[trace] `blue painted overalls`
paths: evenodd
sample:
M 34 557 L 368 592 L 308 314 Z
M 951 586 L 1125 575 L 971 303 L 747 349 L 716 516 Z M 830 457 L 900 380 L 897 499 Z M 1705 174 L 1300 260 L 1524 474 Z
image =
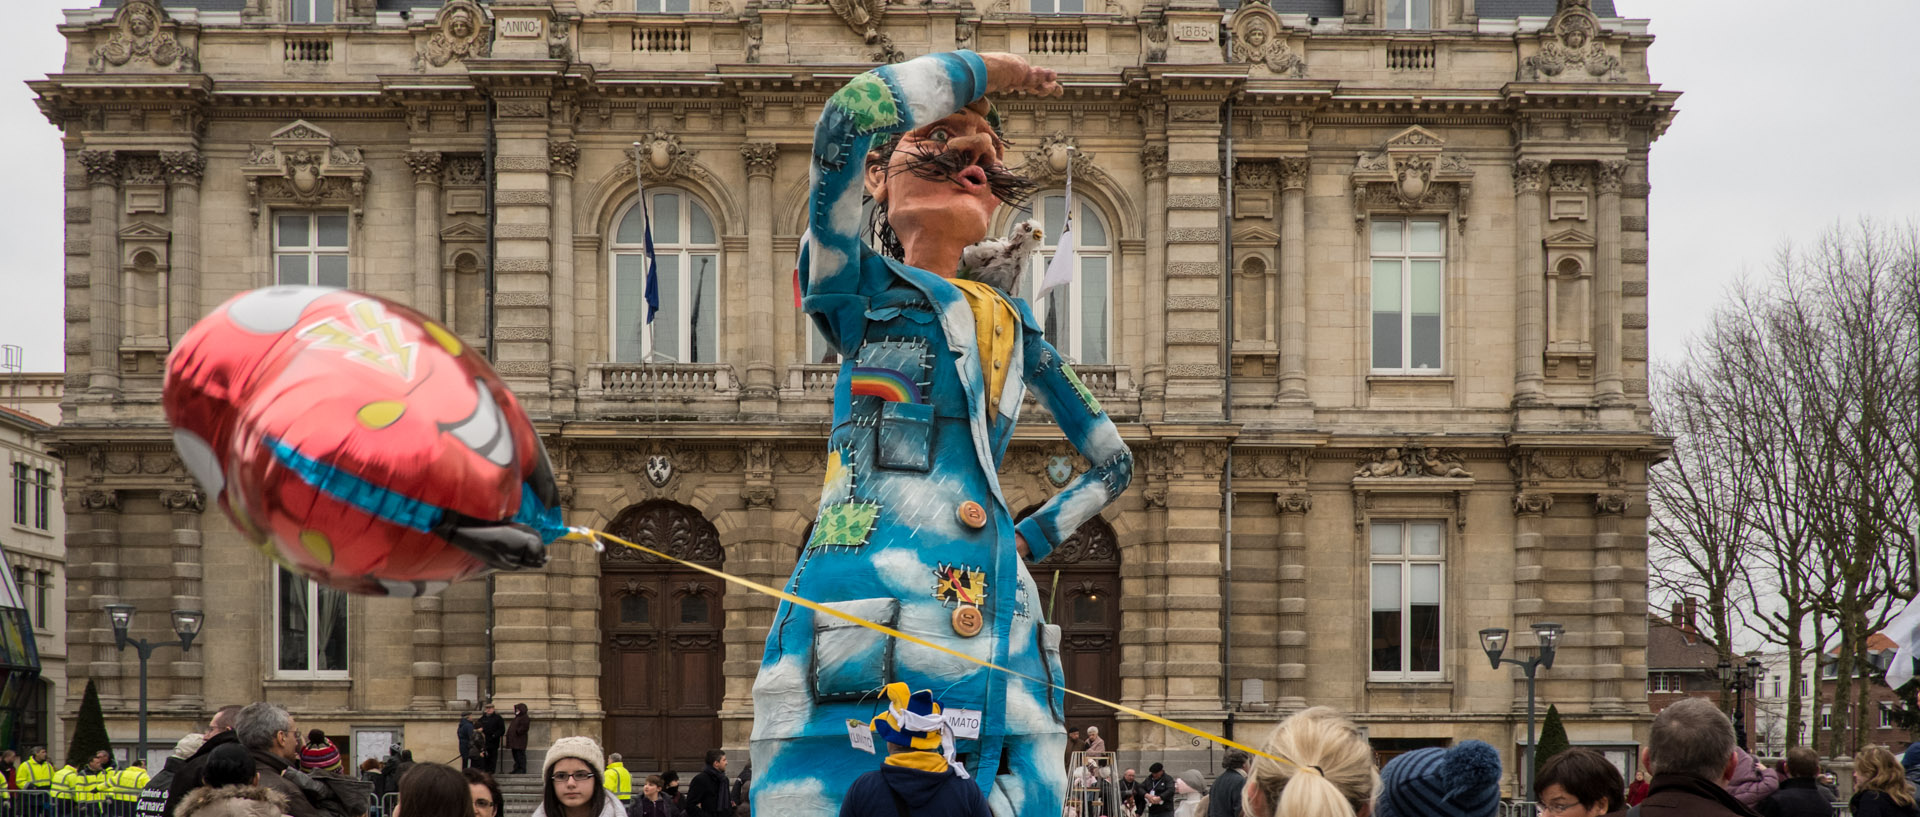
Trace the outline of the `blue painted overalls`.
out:
M 990 401 L 973 311 L 959 285 L 875 253 L 862 242 L 862 168 L 874 133 L 908 132 L 954 113 L 986 91 L 986 66 L 976 54 L 963 50 L 881 67 L 856 78 L 829 100 L 816 130 L 810 213 L 811 243 L 802 249 L 803 307 L 845 358 L 837 383 L 823 494 L 815 528 L 787 586 L 788 591 L 1054 684 L 1061 681 L 1058 628 L 1043 621 L 1044 606 L 1014 545 L 1016 529 L 1037 561 L 1120 495 L 1131 478 L 1132 460 L 1114 425 L 1043 334 L 1023 299 L 1002 304 L 1009 319 L 991 324 L 1006 372 L 997 401 Z M 979 740 L 960 740 L 957 751 L 998 817 L 1058 817 L 1066 797 L 1062 693 L 785 603 L 778 608 L 754 691 L 753 753 L 755 810 L 784 816 L 836 815 L 847 786 L 882 759 L 850 747 L 847 720 L 867 721 L 887 706 L 880 687 L 895 681 L 931 691 L 948 709 L 979 710 L 983 720 Z M 1033 390 L 1092 468 L 1016 526 L 995 477 L 1027 388 Z

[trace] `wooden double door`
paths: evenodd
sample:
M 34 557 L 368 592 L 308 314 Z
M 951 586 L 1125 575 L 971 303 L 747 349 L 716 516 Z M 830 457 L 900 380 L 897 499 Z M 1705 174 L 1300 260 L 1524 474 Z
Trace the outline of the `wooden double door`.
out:
M 624 755 L 624 765 L 638 777 L 671 769 L 684 774 L 702 769 L 705 751 L 720 747 L 719 709 L 724 689 L 722 582 L 703 573 L 621 548 L 609 548 L 602 558 L 601 596 L 603 733 L 606 751 Z M 695 510 L 675 503 L 655 502 L 629 508 L 608 527 L 612 533 L 687 560 L 720 565 L 722 553 L 717 533 Z
M 1046 620 L 1061 627 L 1061 659 L 1066 687 L 1113 702 L 1120 699 L 1120 590 L 1117 540 L 1111 527 L 1097 516 L 1086 523 L 1042 562 L 1029 567 Z M 1080 728 L 1084 739 L 1086 727 L 1096 725 L 1110 752 L 1119 749 L 1116 714 L 1104 707 L 1073 696 L 1065 697 L 1065 719 L 1068 729 Z

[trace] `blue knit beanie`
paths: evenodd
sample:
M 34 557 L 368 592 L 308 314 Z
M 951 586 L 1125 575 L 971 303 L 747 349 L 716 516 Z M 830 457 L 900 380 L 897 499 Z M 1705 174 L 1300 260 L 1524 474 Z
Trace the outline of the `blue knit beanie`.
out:
M 1381 771 L 1382 786 L 1373 811 L 1374 817 L 1493 817 L 1498 810 L 1501 767 L 1497 750 L 1484 742 L 1469 740 L 1447 749 L 1433 748 L 1420 749 L 1394 758 Z

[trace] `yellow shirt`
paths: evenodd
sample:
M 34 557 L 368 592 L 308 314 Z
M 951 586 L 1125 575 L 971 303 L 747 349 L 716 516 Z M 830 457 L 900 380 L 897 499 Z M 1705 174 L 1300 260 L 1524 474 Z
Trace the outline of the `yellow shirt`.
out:
M 1006 368 L 1014 364 L 1011 358 L 1020 329 L 1020 318 L 1007 300 L 992 286 L 982 282 L 960 279 L 949 279 L 964 295 L 973 314 L 976 328 L 977 344 L 985 381 L 988 387 L 987 408 L 989 418 L 997 408 L 1006 378 Z

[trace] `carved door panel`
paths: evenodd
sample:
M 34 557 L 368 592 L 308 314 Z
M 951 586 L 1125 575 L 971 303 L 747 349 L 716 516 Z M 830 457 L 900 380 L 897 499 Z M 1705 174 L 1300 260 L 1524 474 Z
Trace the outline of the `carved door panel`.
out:
M 1043 565 L 1036 569 L 1035 584 L 1041 600 L 1050 608 L 1047 620 L 1062 627 L 1061 660 L 1067 687 L 1071 689 L 1108 700 L 1118 700 L 1120 693 L 1119 667 L 1120 663 L 1118 586 L 1117 565 L 1075 565 L 1059 567 L 1057 574 Z M 1117 749 L 1117 721 L 1109 709 L 1073 696 L 1066 697 L 1066 721 L 1069 728 L 1097 726 L 1110 752 Z
M 624 754 L 627 768 L 644 775 L 671 769 L 685 774 L 700 769 L 705 750 L 719 747 L 718 711 L 722 693 L 723 622 L 720 581 L 694 570 L 642 557 L 632 550 L 610 548 L 602 562 L 602 698 L 606 711 L 604 730 L 607 751 Z M 624 511 L 609 528 L 612 532 L 682 558 L 718 564 L 720 551 L 716 531 L 692 509 L 670 503 L 649 503 Z

